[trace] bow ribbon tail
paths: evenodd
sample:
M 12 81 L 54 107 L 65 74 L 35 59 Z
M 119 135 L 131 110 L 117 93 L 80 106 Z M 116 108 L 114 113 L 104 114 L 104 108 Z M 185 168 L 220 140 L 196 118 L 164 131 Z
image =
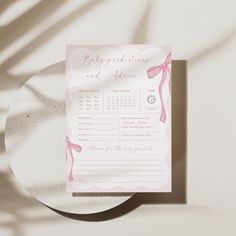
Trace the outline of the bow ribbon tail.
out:
M 73 175 L 72 171 L 73 173 L 74 158 L 70 144 L 68 144 L 67 148 L 66 159 L 68 167 L 68 171 L 67 175 L 70 182 L 74 181 L 73 180 Z
M 163 86 L 167 76 L 167 69 L 163 69 L 163 71 L 161 79 L 159 86 L 159 92 L 161 104 L 161 110 L 160 121 L 165 122 L 166 120 L 166 112 L 163 99 Z
M 169 67 L 167 67 L 167 68 L 169 75 L 169 88 L 170 94 L 171 96 L 171 93 L 172 89 L 171 91 L 172 85 L 171 76 L 171 72 Z

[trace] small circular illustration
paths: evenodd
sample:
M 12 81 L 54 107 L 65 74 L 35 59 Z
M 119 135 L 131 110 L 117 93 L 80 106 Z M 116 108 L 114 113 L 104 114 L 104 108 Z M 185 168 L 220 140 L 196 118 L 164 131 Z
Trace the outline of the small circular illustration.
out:
M 153 95 L 149 95 L 147 98 L 147 102 L 150 104 L 154 104 L 156 101 L 156 97 Z

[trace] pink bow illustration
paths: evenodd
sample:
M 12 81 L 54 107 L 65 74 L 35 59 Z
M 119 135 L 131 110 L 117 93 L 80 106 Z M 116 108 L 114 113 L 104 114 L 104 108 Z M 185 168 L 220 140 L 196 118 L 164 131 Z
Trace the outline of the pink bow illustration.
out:
M 165 123 L 166 119 L 166 113 L 164 104 L 163 99 L 162 92 L 163 86 L 167 78 L 167 73 L 169 73 L 170 78 L 171 76 L 171 72 L 170 68 L 171 62 L 171 53 L 169 53 L 164 61 L 165 62 L 157 66 L 150 67 L 147 71 L 148 78 L 151 79 L 156 76 L 160 73 L 162 73 L 161 82 L 160 80 L 159 89 L 159 93 L 161 104 L 161 111 L 160 120 Z M 169 79 L 169 89 L 171 92 L 171 79 Z
M 80 153 L 82 151 L 82 147 L 80 145 L 72 143 L 69 138 L 70 137 L 66 136 L 66 145 L 67 143 L 66 150 L 66 161 L 69 166 L 69 181 L 72 182 L 73 180 L 73 176 L 72 172 L 74 163 L 74 158 L 72 150 L 73 148 L 76 152 Z

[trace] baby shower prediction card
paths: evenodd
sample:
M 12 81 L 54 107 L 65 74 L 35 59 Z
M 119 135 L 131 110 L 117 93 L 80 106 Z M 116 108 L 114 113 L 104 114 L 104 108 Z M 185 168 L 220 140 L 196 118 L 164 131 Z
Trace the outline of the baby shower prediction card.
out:
M 159 47 L 155 45 L 68 45 L 66 51 L 66 161 L 67 192 L 171 192 L 171 54 L 169 46 Z

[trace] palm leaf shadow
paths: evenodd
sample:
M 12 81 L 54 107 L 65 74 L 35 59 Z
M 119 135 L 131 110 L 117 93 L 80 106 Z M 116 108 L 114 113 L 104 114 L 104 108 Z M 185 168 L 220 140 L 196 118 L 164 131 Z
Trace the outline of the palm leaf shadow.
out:
M 207 47 L 206 47 L 203 49 L 199 50 L 199 52 L 194 55 L 188 60 L 189 64 L 193 64 L 204 58 L 220 49 L 229 43 L 234 39 L 236 34 L 236 30 L 234 26 L 234 29 L 229 32 L 222 37 L 222 38 L 218 40 L 214 43 L 212 43 Z
M 146 8 L 143 14 L 143 15 L 139 21 L 136 27 L 132 37 L 131 42 L 134 44 L 142 44 L 147 42 L 148 27 L 149 23 L 150 13 L 152 6 L 152 0 L 149 0 L 147 3 Z
M 62 6 L 66 2 L 63 0 L 57 0 L 51 1 L 45 0 L 41 0 L 40 2 L 35 5 L 30 9 L 12 21 L 8 24 L 4 26 L 0 27 L 0 33 L 1 37 L 0 44 L 0 51 L 14 42 L 15 40 L 16 39 L 20 37 L 35 27 L 43 20 L 41 19 L 46 19 L 55 11 Z M 7 1 L 10 2 L 12 1 Z
M 81 17 L 89 11 L 105 1 L 106 0 L 90 0 L 90 1 L 79 7 L 74 10 L 73 12 L 61 19 L 49 28 L 40 34 L 38 37 L 34 39 L 24 47 L 21 49 L 15 54 L 5 61 L 3 63 L 1 66 L 4 70 L 7 70 L 17 63 L 32 52 L 38 48 L 54 36 L 61 30 L 66 26 L 73 22 L 76 18 Z

